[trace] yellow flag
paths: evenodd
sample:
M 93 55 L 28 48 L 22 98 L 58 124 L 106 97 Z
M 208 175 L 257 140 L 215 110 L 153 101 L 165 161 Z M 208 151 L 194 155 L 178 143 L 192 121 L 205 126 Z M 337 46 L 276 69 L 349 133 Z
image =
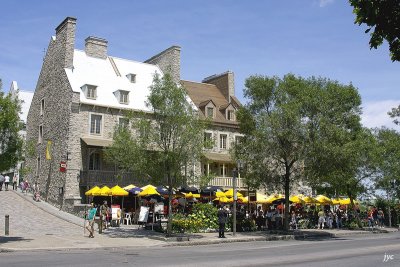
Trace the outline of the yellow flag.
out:
M 47 160 L 51 160 L 51 146 L 52 142 L 49 140 L 47 141 L 46 152 L 46 158 Z

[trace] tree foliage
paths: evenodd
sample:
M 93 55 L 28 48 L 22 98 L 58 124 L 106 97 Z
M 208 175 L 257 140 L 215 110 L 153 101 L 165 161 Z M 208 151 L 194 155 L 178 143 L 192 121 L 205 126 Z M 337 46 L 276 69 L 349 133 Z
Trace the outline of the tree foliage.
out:
M 13 97 L 9 94 L 5 94 L 1 91 L 2 87 L 1 80 L 0 81 L 0 171 L 5 171 L 10 169 L 14 167 L 21 158 L 23 141 L 19 134 L 22 127 L 20 120 L 19 115 L 21 109 L 21 105 L 19 99 Z
M 343 85 L 327 79 L 311 77 L 306 79 L 289 74 L 281 79 L 277 77 L 251 76 L 246 81 L 244 95 L 249 99 L 249 103 L 238 111 L 238 117 L 241 130 L 245 135 L 241 143 L 235 149 L 235 157 L 244 160 L 247 164 L 246 172 L 247 182 L 255 187 L 260 186 L 280 190 L 284 189 L 286 206 L 285 213 L 288 222 L 290 188 L 300 182 L 307 182 L 312 185 L 319 184 L 324 181 L 331 181 L 327 178 L 336 179 L 340 171 L 344 180 L 355 174 L 360 162 L 348 162 L 355 152 L 356 143 L 363 132 L 360 123 L 360 97 L 356 89 L 351 85 Z
M 369 43 L 371 49 L 376 48 L 382 44 L 385 39 L 388 43 L 392 61 L 400 61 L 400 4 L 399 0 L 350 0 L 350 4 L 354 8 L 353 12 L 356 16 L 355 23 L 359 25 L 365 24 L 369 27 L 364 33 L 370 33 L 371 37 Z
M 400 104 L 398 107 L 394 108 L 389 112 L 388 113 L 389 116 L 394 119 L 393 121 L 396 125 L 400 125 L 400 121 L 398 119 L 400 116 Z
M 151 110 L 151 114 L 139 114 L 131 112 L 128 116 L 132 122 L 132 127 L 120 127 L 115 131 L 113 144 L 107 151 L 107 157 L 113 161 L 122 168 L 132 170 L 153 180 L 168 185 L 171 200 L 172 188 L 187 183 L 188 176 L 186 170 L 195 164 L 200 158 L 204 144 L 203 135 L 207 122 L 199 118 L 197 110 L 191 102 L 184 88 L 174 83 L 171 75 L 167 73 L 162 77 L 156 74 L 153 81 L 148 98 L 147 105 Z M 168 234 L 171 234 L 170 223 L 169 224 Z M 191 173 L 189 179 L 194 177 Z M 171 208 L 169 214 L 172 215 Z

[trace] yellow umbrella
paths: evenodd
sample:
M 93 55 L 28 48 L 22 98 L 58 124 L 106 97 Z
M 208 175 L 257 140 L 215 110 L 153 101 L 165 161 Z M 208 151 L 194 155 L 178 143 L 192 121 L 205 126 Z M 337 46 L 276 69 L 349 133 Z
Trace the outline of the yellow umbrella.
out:
M 127 191 L 131 189 L 137 187 L 135 185 L 131 184 L 122 188 Z
M 187 198 L 200 198 L 200 194 L 194 194 L 191 192 L 187 193 L 183 193 L 186 199 Z
M 291 196 L 289 197 L 289 201 L 293 202 L 291 203 L 303 204 L 304 202 L 305 201 L 301 199 L 301 197 L 294 195 L 296 196 Z
M 150 184 L 148 185 L 147 185 L 141 188 L 143 190 L 144 190 L 150 187 L 156 189 L 156 187 Z
M 336 198 L 334 199 L 330 199 L 332 200 L 332 204 L 335 205 L 340 205 L 340 198 Z
M 350 203 L 350 198 L 347 198 L 343 199 L 339 199 L 339 204 L 342 205 L 350 205 L 351 201 Z M 356 200 L 352 200 L 354 201 L 354 204 L 358 204 L 360 203 Z
M 229 197 L 233 197 L 233 188 L 229 189 L 229 190 L 225 192 L 225 196 Z M 238 192 L 237 192 L 237 196 L 240 197 L 244 196 L 240 193 Z
M 93 196 L 93 193 L 101 189 L 97 186 L 94 186 L 94 187 L 87 191 L 85 193 L 86 196 Z
M 269 204 L 271 204 L 273 201 L 285 198 L 285 196 L 281 194 L 274 194 L 270 196 L 266 199 L 265 200 L 265 203 Z M 262 202 L 256 201 L 259 203 L 264 203 L 264 202 Z
M 333 203 L 331 199 L 323 195 L 318 195 L 315 199 L 317 200 L 319 204 L 328 205 L 332 205 Z
M 156 187 L 148 187 L 144 189 L 143 190 L 144 190 L 137 195 L 141 197 L 145 196 L 156 195 L 160 195 L 155 188 Z
M 248 203 L 249 201 L 248 202 L 248 197 L 238 197 L 238 201 L 240 201 L 242 203 Z
M 221 192 L 217 191 L 215 195 L 216 195 L 217 198 L 222 197 L 226 197 L 226 194 L 223 192 Z
M 120 187 L 120 186 L 117 185 L 115 186 L 110 189 L 111 191 L 111 195 L 114 196 L 127 196 L 130 194 L 127 191 Z
M 319 202 L 314 198 L 309 196 L 305 196 L 301 199 L 307 204 L 314 204 Z
M 92 193 L 93 196 L 109 196 L 111 195 L 111 191 L 109 187 L 107 186 L 102 187 L 100 190 L 98 190 Z
M 213 200 L 218 200 L 219 202 L 226 203 L 231 203 L 233 202 L 233 198 L 229 198 L 225 196 L 221 196 L 223 197 L 218 197 Z

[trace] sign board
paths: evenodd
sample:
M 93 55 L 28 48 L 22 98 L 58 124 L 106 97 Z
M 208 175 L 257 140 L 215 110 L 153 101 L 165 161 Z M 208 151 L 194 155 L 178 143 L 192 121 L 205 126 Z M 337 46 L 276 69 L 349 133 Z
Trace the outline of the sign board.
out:
M 156 203 L 154 207 L 154 210 L 156 214 L 163 214 L 164 212 L 164 203 L 162 202 L 158 202 L 160 203 Z
M 112 220 L 117 220 L 118 218 L 118 210 L 120 210 L 120 205 L 111 205 L 112 216 Z
M 149 209 L 149 207 L 141 206 L 140 209 L 139 217 L 138 222 L 147 223 L 149 212 L 150 207 Z
M 249 191 L 249 201 L 251 202 L 255 202 L 257 201 L 257 197 L 256 190 L 252 190 L 254 191 Z
M 60 172 L 66 172 L 67 165 L 65 161 L 61 161 L 60 164 Z

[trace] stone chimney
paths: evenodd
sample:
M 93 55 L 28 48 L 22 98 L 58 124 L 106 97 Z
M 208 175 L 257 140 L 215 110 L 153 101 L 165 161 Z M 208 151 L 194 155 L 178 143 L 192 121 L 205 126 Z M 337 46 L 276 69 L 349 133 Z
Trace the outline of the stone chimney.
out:
M 214 85 L 219 89 L 226 99 L 230 102 L 230 97 L 235 95 L 234 84 L 234 73 L 230 71 L 228 71 L 221 74 L 216 74 L 203 79 L 203 83 L 213 84 Z
M 104 59 L 108 58 L 107 57 L 107 53 L 108 41 L 104 39 L 96 37 L 90 36 L 89 37 L 85 39 L 85 51 L 86 55 L 93 57 Z
M 64 62 L 63 67 L 66 68 L 72 68 L 73 66 L 74 43 L 75 41 L 76 18 L 71 17 L 67 17 L 56 29 L 56 42 L 61 46 L 59 52 L 61 59 Z
M 180 82 L 180 55 L 181 47 L 177 46 L 172 46 L 143 62 L 159 66 L 160 69 L 165 73 L 170 73 L 172 76 L 175 83 L 179 84 Z

